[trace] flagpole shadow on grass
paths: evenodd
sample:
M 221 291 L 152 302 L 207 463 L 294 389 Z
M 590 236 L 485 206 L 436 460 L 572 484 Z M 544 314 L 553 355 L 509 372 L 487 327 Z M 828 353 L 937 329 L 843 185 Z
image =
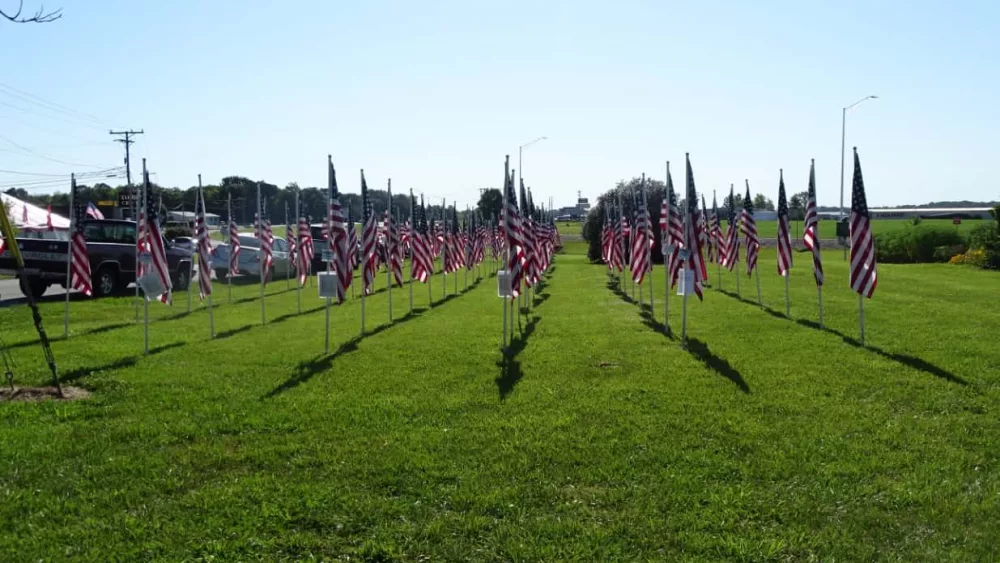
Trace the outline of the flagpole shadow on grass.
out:
M 388 329 L 418 317 L 428 309 L 424 308 L 415 308 L 413 312 L 383 324 L 367 332 L 363 335 L 358 335 L 343 343 L 333 353 L 326 355 L 320 355 L 309 361 L 300 363 L 293 374 L 285 381 L 262 397 L 262 400 L 275 397 L 308 381 L 314 376 L 331 368 L 335 360 L 340 356 L 357 350 L 358 344 L 366 338 L 373 336 Z
M 892 360 L 917 370 L 963 386 L 968 385 L 968 381 L 957 375 L 918 357 L 897 353 L 889 352 L 869 344 L 863 344 L 857 339 L 825 326 L 821 328 L 818 323 L 805 319 L 799 319 L 794 322 L 800 325 L 838 336 L 848 345 L 872 352 L 887 359 Z
M 535 315 L 529 320 L 522 331 L 511 339 L 506 350 L 497 365 L 500 369 L 500 374 L 495 380 L 498 389 L 500 401 L 503 402 L 513 391 L 515 386 L 519 383 L 523 376 L 521 369 L 520 362 L 516 359 L 520 352 L 524 350 L 530 337 L 541 317 Z
M 745 394 L 751 394 L 751 390 L 749 386 L 742 377 L 738 370 L 732 367 L 728 361 L 712 353 L 709 349 L 708 345 L 693 337 L 687 338 L 687 351 L 694 357 L 704 363 L 707 367 L 731 381 Z
M 723 294 L 736 300 L 750 305 L 761 310 L 770 315 L 785 320 L 791 320 L 791 318 L 782 313 L 775 310 L 766 305 L 763 305 L 755 301 L 744 298 L 740 295 L 724 290 L 719 289 L 719 293 Z
M 130 367 L 136 364 L 143 358 L 186 345 L 188 343 L 181 341 L 172 343 L 150 349 L 146 355 L 142 356 L 128 356 L 109 363 L 94 367 L 87 367 L 77 368 L 63 373 L 60 379 L 61 383 L 71 382 L 96 373 Z

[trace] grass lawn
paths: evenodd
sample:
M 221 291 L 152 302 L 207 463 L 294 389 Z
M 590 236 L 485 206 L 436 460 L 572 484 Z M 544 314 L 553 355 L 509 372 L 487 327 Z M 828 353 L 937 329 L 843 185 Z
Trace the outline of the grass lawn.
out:
M 945 228 L 955 228 L 961 233 L 967 232 L 979 225 L 990 222 L 985 220 L 965 220 L 959 225 L 954 225 L 950 219 L 932 219 L 923 221 L 922 224 Z M 872 221 L 874 233 L 885 232 L 900 230 L 910 224 L 908 220 L 885 219 L 877 219 Z M 775 220 L 757 222 L 759 235 L 764 238 L 777 238 L 777 224 Z M 580 235 L 583 222 L 557 222 L 557 228 L 561 234 L 569 234 Z M 835 221 L 825 220 L 820 222 L 820 232 L 821 238 L 832 239 L 836 238 L 836 226 Z M 794 239 L 801 239 L 803 221 L 792 221 L 791 226 L 792 235 Z M 722 224 L 724 231 L 727 227 L 724 220 Z M 658 217 L 654 217 L 654 223 L 658 224 Z
M 805 255 L 799 253 L 792 279 L 792 319 L 712 289 L 689 305 L 689 349 L 662 333 L 662 265 L 653 274 L 657 321 L 608 286 L 604 267 L 586 264 L 584 243 L 567 244 L 506 362 L 498 351 L 501 309 L 492 278 L 429 309 L 426 287 L 415 287 L 417 314 L 388 323 L 385 291 L 366 300 L 369 335 L 359 339 L 360 299 L 333 309 L 333 355 L 323 356 L 323 311 L 312 287 L 303 296 L 303 315 L 296 315 L 296 294 L 279 281 L 267 288 L 268 325 L 260 326 L 259 286 L 238 286 L 229 305 L 224 287 L 216 284 L 216 341 L 208 341 L 206 311 L 184 314 L 186 300 L 179 296 L 173 308 L 151 303 L 153 355 L 142 356 L 142 328 L 132 324 L 133 304 L 128 298 L 73 303 L 71 338 L 52 344 L 65 381 L 93 390 L 91 399 L 70 403 L 0 403 L 0 560 L 299 559 L 422 560 L 810 560 L 993 561 L 1000 557 L 1000 455 L 998 451 L 1000 388 L 996 273 L 948 265 L 880 265 L 880 288 L 865 309 L 871 349 L 857 346 L 857 298 L 846 287 L 847 265 L 831 255 L 827 260 L 826 331 L 816 329 L 815 290 Z M 0 336 L 12 350 L 21 382 L 43 383 L 47 380 L 26 307 L 0 308 Z M 783 283 L 774 273 L 774 252 L 761 252 L 761 284 L 766 306 L 783 312 Z M 61 333 L 61 301 L 42 305 L 49 332 Z M 407 310 L 406 291 L 392 292 L 396 315 Z M 671 325 L 679 331 L 681 301 L 671 297 Z M 742 297 L 756 299 L 746 277 Z M 439 275 L 431 290 L 441 300 Z M 736 289 L 732 273 L 724 289 Z

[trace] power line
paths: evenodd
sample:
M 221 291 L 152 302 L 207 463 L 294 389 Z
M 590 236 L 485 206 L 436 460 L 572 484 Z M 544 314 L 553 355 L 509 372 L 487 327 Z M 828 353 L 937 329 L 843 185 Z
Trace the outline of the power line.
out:
M 125 147 L 125 161 L 127 183 L 131 186 L 130 161 L 130 145 L 135 142 L 130 136 L 144 134 L 144 130 L 134 131 L 135 130 L 117 131 L 109 130 L 109 134 L 113 136 L 124 136 L 124 139 L 115 139 L 116 142 L 122 142 Z
M 95 168 L 100 168 L 99 165 L 69 162 L 49 156 L 45 155 L 34 150 L 19 144 L 8 138 L 0 135 L 0 138 L 15 147 L 38 158 L 70 166 L 77 166 Z
M 106 122 L 90 114 L 72 109 L 57 103 L 46 100 L 38 96 L 3 83 L 0 83 L 0 91 L 6 90 L 5 95 L 16 97 L 39 106 L 71 116 L 76 115 L 91 121 L 103 127 L 108 126 Z

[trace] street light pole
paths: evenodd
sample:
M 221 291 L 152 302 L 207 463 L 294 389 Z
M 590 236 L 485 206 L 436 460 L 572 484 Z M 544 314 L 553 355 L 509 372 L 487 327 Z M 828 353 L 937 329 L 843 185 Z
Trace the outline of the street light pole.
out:
M 838 223 L 842 221 L 845 216 L 844 197 L 845 148 L 846 140 L 846 112 L 851 109 L 870 99 L 878 99 L 877 95 L 869 95 L 861 99 L 846 107 L 842 108 L 842 134 L 841 153 L 840 176 L 840 213 Z M 847 252 L 847 248 L 845 245 L 844 253 L 846 261 Z

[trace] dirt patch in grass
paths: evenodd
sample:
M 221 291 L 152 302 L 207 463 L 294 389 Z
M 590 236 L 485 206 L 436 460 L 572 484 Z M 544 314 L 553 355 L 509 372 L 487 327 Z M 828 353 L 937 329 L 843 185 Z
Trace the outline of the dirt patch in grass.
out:
M 89 398 L 91 393 L 87 390 L 79 387 L 63 386 L 63 396 L 60 397 L 57 388 L 50 386 L 46 387 L 16 387 L 12 390 L 8 387 L 0 389 L 0 402 L 11 401 L 36 402 L 52 399 L 61 401 L 78 400 Z

